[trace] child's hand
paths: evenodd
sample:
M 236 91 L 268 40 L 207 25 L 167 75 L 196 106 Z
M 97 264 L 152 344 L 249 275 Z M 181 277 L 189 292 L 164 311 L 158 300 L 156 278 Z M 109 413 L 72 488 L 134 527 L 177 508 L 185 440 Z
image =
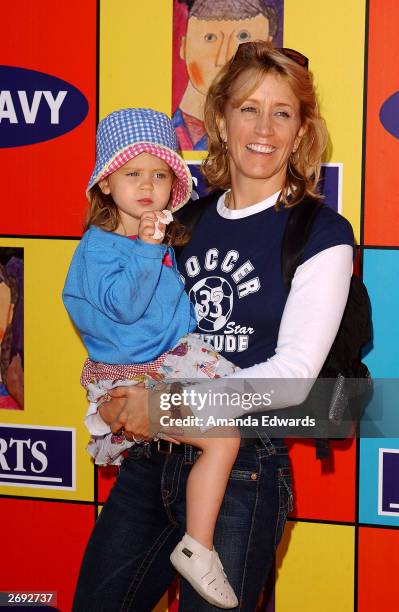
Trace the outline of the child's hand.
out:
M 152 211 L 148 211 L 143 213 L 140 220 L 138 231 L 138 235 L 140 239 L 150 244 L 161 244 L 163 240 L 166 226 L 164 223 L 159 222 L 159 229 L 162 233 L 162 237 L 158 238 L 153 238 L 155 231 L 156 227 L 155 223 L 158 218 L 161 220 L 166 220 L 165 216 L 162 211 L 156 212 Z

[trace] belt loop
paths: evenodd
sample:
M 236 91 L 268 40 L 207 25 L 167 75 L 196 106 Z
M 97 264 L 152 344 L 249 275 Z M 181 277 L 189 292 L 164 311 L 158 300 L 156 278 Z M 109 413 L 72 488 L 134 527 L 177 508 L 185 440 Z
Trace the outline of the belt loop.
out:
M 262 431 L 257 430 L 256 428 L 256 432 L 258 436 L 260 441 L 267 451 L 268 455 L 275 455 L 276 453 L 276 449 L 272 442 L 271 441 L 268 435 Z
M 185 444 L 184 447 L 184 463 L 192 465 L 193 463 L 193 448 L 191 445 L 187 444 Z
M 172 452 L 172 442 L 159 438 L 156 442 L 158 452 L 164 454 L 171 454 Z

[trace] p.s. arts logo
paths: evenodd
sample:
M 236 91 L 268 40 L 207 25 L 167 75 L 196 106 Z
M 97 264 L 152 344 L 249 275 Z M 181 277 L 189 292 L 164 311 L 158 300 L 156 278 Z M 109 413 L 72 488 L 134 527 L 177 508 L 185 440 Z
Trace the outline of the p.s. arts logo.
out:
M 86 97 L 73 85 L 52 75 L 24 68 L 8 66 L 0 66 L 0 148 L 21 146 L 33 144 L 56 138 L 74 129 L 84 120 L 88 112 L 89 106 Z
M 76 429 L 59 427 L 7 424 L 0 424 L 0 485 L 53 489 L 76 490 Z

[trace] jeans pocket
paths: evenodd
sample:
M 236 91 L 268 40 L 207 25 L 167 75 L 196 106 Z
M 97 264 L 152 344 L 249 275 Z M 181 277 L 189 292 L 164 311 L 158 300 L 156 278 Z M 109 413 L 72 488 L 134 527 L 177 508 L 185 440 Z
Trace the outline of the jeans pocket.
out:
M 293 500 L 291 476 L 290 469 L 286 467 L 282 467 L 277 470 L 278 497 L 279 501 L 279 508 L 276 526 L 275 537 L 275 546 L 276 548 L 282 536 L 284 529 L 288 513 L 292 511 L 293 507 Z
M 229 479 L 230 480 L 237 480 L 244 481 L 255 482 L 257 481 L 259 477 L 259 473 L 256 471 L 245 470 L 239 469 L 233 469 L 230 474 Z

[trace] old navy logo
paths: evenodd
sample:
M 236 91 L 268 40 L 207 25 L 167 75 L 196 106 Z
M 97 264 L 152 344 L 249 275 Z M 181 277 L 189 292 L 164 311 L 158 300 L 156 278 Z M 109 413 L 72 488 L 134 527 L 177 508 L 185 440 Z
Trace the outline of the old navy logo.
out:
M 391 96 L 385 101 L 381 107 L 379 117 L 382 124 L 386 131 L 393 136 L 399 140 L 399 91 Z
M 85 118 L 88 112 L 88 103 L 84 95 L 74 86 L 54 76 L 28 69 L 8 66 L 0 66 L 0 148 L 13 147 L 33 144 L 49 140 L 65 134 L 79 125 Z

